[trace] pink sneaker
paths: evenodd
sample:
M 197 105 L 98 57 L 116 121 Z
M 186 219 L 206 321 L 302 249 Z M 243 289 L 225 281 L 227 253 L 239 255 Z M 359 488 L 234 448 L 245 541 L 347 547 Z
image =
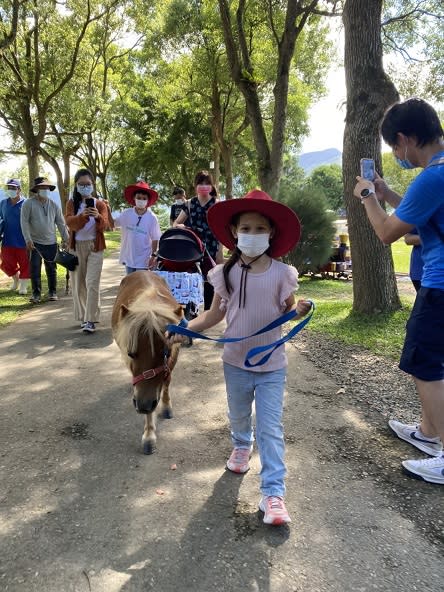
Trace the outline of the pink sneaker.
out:
M 263 522 L 266 524 L 279 525 L 291 522 L 291 519 L 287 511 L 282 497 L 276 496 L 263 496 L 259 504 L 259 508 L 264 514 Z
M 227 462 L 226 467 L 231 471 L 237 473 L 246 473 L 249 469 L 249 461 L 251 454 L 251 448 L 234 448 Z

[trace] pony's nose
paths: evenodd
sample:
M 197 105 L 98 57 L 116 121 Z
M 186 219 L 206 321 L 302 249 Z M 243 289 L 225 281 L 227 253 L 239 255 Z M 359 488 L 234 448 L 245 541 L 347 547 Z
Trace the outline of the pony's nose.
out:
M 147 414 L 153 412 L 156 408 L 158 404 L 158 400 L 139 400 L 134 397 L 133 399 L 133 403 L 135 408 L 137 412 L 143 414 Z

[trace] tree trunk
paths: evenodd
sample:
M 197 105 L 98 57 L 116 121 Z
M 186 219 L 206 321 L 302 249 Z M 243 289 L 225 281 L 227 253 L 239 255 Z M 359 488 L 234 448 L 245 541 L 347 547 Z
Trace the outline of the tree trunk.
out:
M 63 178 L 64 176 L 63 182 L 65 202 L 64 208 L 69 197 L 70 175 L 70 161 L 71 153 L 63 153 L 63 165 L 64 171 Z
M 224 165 L 225 179 L 226 184 L 225 191 L 225 199 L 228 200 L 233 198 L 233 170 L 232 166 L 233 158 L 232 154 L 233 150 L 225 141 L 221 149 L 221 154 Z
M 34 184 L 35 179 L 39 176 L 39 160 L 38 151 L 31 146 L 26 146 L 26 155 L 27 159 L 28 173 L 29 187 L 31 188 Z
M 313 0 L 305 5 L 295 0 L 287 0 L 285 11 L 285 22 L 282 34 L 276 41 L 278 60 L 274 90 L 273 131 L 272 129 L 271 148 L 267 136 L 258 91 L 258 83 L 255 79 L 250 57 L 249 41 L 245 35 L 244 22 L 248 2 L 240 0 L 236 12 L 236 22 L 237 28 L 234 34 L 231 22 L 230 3 L 226 0 L 219 0 L 219 8 L 226 50 L 232 78 L 244 96 L 246 108 L 252 131 L 253 139 L 257 155 L 258 176 L 261 188 L 274 197 L 277 196 L 281 177 L 287 115 L 288 96 L 290 65 L 294 55 L 296 42 L 310 16 L 317 7 L 318 1 Z M 270 16 L 273 20 L 273 9 L 270 2 Z M 281 5 L 284 12 L 283 3 L 276 3 Z
M 371 314 L 396 310 L 401 306 L 398 294 L 391 249 L 379 240 L 369 222 L 362 204 L 352 194 L 360 168 L 360 158 L 369 157 L 375 160 L 376 168 L 382 175 L 381 164 L 381 144 L 379 128 L 384 113 L 387 107 L 398 99 L 398 92 L 383 70 L 380 25 L 383 0 L 347 0 L 343 14 L 345 41 L 344 63 L 345 67 L 347 96 L 347 106 L 343 153 L 343 171 L 344 191 L 353 264 L 353 287 L 354 297 L 353 310 L 360 313 Z

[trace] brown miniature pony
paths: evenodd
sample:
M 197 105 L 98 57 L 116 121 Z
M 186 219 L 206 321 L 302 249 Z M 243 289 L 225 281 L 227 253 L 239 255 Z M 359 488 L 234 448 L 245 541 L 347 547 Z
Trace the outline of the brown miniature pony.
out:
M 132 374 L 133 394 L 133 403 L 138 413 L 145 414 L 145 423 L 142 441 L 144 454 L 152 454 L 156 448 L 156 426 L 154 413 L 161 398 L 163 406 L 162 413 L 164 418 L 172 418 L 172 408 L 169 393 L 171 374 L 178 357 L 180 344 L 169 346 L 164 337 L 167 324 L 177 324 L 183 316 L 182 308 L 172 296 L 165 281 L 154 273 L 147 271 L 137 271 L 126 276 L 121 282 L 112 313 L 112 327 L 114 339 L 119 347 L 124 361 Z

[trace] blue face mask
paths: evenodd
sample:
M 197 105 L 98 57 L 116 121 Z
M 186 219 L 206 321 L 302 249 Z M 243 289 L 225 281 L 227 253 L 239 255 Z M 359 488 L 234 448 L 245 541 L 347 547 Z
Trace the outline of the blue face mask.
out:
M 93 193 L 93 185 L 81 185 L 77 184 L 77 190 L 80 194 L 82 197 L 89 196 Z
M 407 149 L 406 147 L 405 153 L 405 157 L 406 158 L 402 159 L 395 157 L 395 159 L 398 165 L 402 168 L 407 170 L 417 168 L 416 165 L 412 164 L 406 157 L 407 153 Z

